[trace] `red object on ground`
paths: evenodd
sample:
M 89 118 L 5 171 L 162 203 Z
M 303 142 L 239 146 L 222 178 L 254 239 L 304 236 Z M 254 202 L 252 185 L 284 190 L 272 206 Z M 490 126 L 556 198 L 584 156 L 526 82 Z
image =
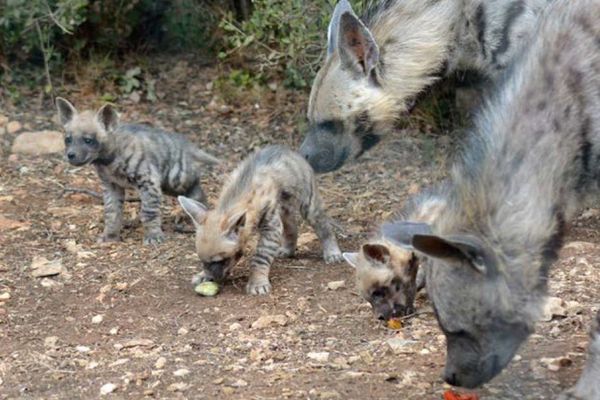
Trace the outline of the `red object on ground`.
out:
M 448 390 L 444 392 L 444 400 L 479 400 L 479 396 L 475 393 L 467 394 L 463 394 L 457 393 L 451 390 Z

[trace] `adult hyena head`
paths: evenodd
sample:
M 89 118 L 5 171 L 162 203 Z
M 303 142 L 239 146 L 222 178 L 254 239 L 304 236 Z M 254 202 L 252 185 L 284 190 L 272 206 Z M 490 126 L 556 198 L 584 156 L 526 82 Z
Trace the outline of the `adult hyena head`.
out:
M 426 280 L 427 292 L 433 304 L 438 322 L 446 338 L 447 346 L 447 355 L 444 377 L 445 381 L 452 385 L 473 388 L 484 384 L 500 373 L 513 357 L 520 346 L 531 333 L 536 313 L 536 306 L 531 304 L 530 300 L 535 294 L 525 293 L 503 273 L 499 256 L 479 238 L 468 235 L 442 237 L 431 235 L 414 235 L 412 242 L 414 249 L 425 258 L 427 275 Z
M 354 13 L 347 0 L 341 0 L 336 7 L 328 31 L 328 47 L 326 61 L 318 73 L 313 84 L 309 101 L 308 113 L 309 129 L 300 150 L 316 172 L 328 172 L 340 168 L 346 161 L 354 159 L 373 146 L 379 141 L 384 125 L 380 122 L 385 114 L 390 112 L 392 105 L 385 94 L 381 84 L 381 69 L 379 48 L 370 31 Z

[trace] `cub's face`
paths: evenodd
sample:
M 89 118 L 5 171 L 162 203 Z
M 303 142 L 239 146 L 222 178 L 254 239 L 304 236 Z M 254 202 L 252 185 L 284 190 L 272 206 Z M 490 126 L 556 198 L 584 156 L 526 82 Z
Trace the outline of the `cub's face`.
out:
M 215 210 L 209 212 L 204 205 L 192 199 L 180 195 L 178 199 L 181 206 L 192 219 L 196 228 L 196 251 L 206 274 L 216 281 L 222 281 L 230 275 L 231 271 L 243 254 L 243 241 L 240 236 L 241 230 L 245 227 L 246 213 L 242 212 L 231 215 L 219 213 Z
M 418 267 L 417 260 L 412 252 L 383 244 L 364 244 L 358 253 L 343 253 L 347 262 L 355 268 L 357 287 L 361 296 L 372 305 L 375 316 L 381 320 L 387 320 L 408 315 L 414 313 L 414 301 L 417 289 L 416 280 L 416 275 Z

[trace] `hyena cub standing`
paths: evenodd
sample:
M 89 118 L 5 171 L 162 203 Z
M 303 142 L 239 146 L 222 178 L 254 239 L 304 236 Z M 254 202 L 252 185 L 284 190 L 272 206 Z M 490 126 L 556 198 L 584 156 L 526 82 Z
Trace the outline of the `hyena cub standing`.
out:
M 395 218 L 394 227 L 400 226 L 405 235 L 405 240 L 400 240 L 396 237 L 394 241 L 386 240 L 381 231 L 391 223 L 384 224 L 380 231 L 370 239 L 355 253 L 343 253 L 344 258 L 351 266 L 355 268 L 357 288 L 361 296 L 371 304 L 375 315 L 381 320 L 387 320 L 412 314 L 415 310 L 414 301 L 417 291 L 425 285 L 425 274 L 420 265 L 421 261 L 410 242 L 412 235 L 417 234 L 426 234 L 431 232 L 431 226 L 443 211 L 446 203 L 440 190 L 436 191 L 428 191 L 410 200 L 401 213 Z
M 256 228 L 260 235 L 256 251 L 250 262 L 251 273 L 246 289 L 249 294 L 265 294 L 270 291 L 269 270 L 275 256 L 292 256 L 295 251 L 298 231 L 296 217 L 297 210 L 315 230 L 323 246 L 323 255 L 327 263 L 341 261 L 342 256 L 321 201 L 312 169 L 300 155 L 284 147 L 270 146 L 256 152 L 243 161 L 231 175 L 221 194 L 215 209 L 210 211 L 200 202 L 183 196 L 178 197 L 180 204 L 193 220 L 196 227 L 196 247 L 198 255 L 203 264 L 203 270 L 194 283 L 205 281 L 222 281 L 229 273 L 241 256 L 247 241 Z
M 69 163 L 76 166 L 93 164 L 102 182 L 104 192 L 105 226 L 101 241 L 119 241 L 122 222 L 122 212 L 126 188 L 134 188 L 139 192 L 141 203 L 141 219 L 145 228 L 144 244 L 157 244 L 165 240 L 161 227 L 160 205 L 163 192 L 170 195 L 184 195 L 202 202 L 205 197 L 200 184 L 200 172 L 203 165 L 215 164 L 219 162 L 216 158 L 198 149 L 181 135 L 167 132 L 147 126 L 134 124 L 119 124 L 118 115 L 111 105 L 104 105 L 95 113 L 91 111 L 78 112 L 70 102 L 62 98 L 57 98 L 56 103 L 60 120 L 65 130 L 65 156 Z

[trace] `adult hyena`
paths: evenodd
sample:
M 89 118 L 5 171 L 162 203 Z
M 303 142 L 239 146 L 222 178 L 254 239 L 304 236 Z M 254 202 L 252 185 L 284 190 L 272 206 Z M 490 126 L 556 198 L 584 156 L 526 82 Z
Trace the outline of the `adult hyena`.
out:
M 313 83 L 308 109 L 309 130 L 300 150 L 317 172 L 328 172 L 340 168 L 346 161 L 354 159 L 374 146 L 421 92 L 437 80 L 460 71 L 471 70 L 494 81 L 520 51 L 535 28 L 540 13 L 551 0 L 450 0 L 440 1 L 410 0 L 382 1 L 367 11 L 362 20 L 356 16 L 347 0 L 341 0 L 335 8 L 328 32 L 327 57 Z
M 446 381 L 455 386 L 476 387 L 492 379 L 508 364 L 519 347 L 531 333 L 547 290 L 548 271 L 561 247 L 566 224 L 583 205 L 585 199 L 599 194 L 600 170 L 600 0 L 556 0 L 545 12 L 528 48 L 510 70 L 501 88 L 476 120 L 476 133 L 471 136 L 461 160 L 451 171 L 444 209 L 436 219 L 431 234 L 413 235 L 410 241 L 415 250 L 425 256 L 427 291 L 436 311 L 436 316 L 447 340 Z M 600 398 L 600 361 L 598 345 L 600 333 L 596 332 L 590 348 L 588 365 L 581 381 L 568 396 L 588 400 Z M 405 240 L 405 235 L 393 225 L 387 225 L 386 238 Z

